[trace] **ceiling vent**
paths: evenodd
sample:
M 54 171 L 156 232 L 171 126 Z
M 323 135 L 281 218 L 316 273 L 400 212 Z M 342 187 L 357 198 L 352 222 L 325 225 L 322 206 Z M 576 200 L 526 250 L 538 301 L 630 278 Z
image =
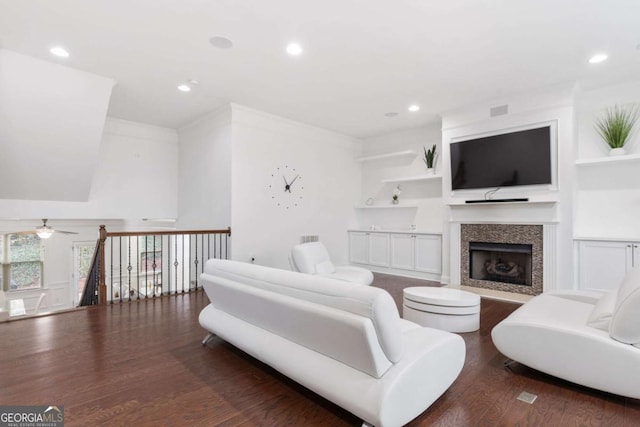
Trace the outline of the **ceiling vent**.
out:
M 504 104 L 504 105 L 497 106 L 490 109 L 490 117 L 493 117 L 500 116 L 508 114 L 508 104 Z

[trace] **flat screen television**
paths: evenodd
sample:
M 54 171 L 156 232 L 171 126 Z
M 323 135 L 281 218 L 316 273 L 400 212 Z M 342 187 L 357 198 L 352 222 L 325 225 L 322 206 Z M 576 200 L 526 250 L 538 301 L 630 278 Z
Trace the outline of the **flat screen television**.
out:
M 452 190 L 506 187 L 512 186 L 552 184 L 551 126 L 542 127 L 450 143 Z

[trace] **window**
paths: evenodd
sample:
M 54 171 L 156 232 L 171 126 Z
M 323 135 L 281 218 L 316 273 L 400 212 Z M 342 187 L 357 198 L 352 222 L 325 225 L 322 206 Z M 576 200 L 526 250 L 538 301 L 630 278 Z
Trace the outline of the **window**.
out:
M 139 260 L 139 273 L 148 272 L 160 272 L 162 268 L 162 236 L 142 236 L 138 238 L 138 245 L 140 257 Z
M 40 288 L 42 284 L 42 241 L 37 235 L 33 234 L 22 235 L 14 234 L 0 235 L 0 264 L 2 267 L 0 277 L 2 284 L 2 288 L 6 290 L 19 290 Z

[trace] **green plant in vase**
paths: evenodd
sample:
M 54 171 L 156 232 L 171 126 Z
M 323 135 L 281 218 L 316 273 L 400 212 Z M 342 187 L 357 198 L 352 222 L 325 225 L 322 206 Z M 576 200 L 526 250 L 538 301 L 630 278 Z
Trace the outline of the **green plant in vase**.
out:
M 605 116 L 599 119 L 596 123 L 595 127 L 598 133 L 608 145 L 610 149 L 609 155 L 622 155 L 626 153 L 624 147 L 627 142 L 638 119 L 639 113 L 638 106 L 634 105 L 623 107 L 615 106 L 606 110 Z
M 401 188 L 399 184 L 393 191 L 392 199 L 392 203 L 394 204 L 398 204 L 399 202 L 399 195 L 402 193 Z
M 423 148 L 424 152 L 424 156 L 423 160 L 425 163 L 427 167 L 428 172 L 433 173 L 434 171 L 435 160 L 436 154 L 436 145 L 434 144 L 431 149 L 427 150 L 424 146 Z

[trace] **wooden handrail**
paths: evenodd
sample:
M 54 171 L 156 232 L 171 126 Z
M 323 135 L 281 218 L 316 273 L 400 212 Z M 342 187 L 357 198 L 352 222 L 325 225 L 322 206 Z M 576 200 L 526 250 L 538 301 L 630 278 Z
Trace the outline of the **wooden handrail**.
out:
M 160 231 L 152 231 L 116 232 L 107 232 L 105 237 L 114 237 L 137 236 L 167 235 L 182 235 L 205 234 L 226 234 L 231 235 L 231 229 L 229 226 L 227 229 L 205 230 L 182 230 Z

